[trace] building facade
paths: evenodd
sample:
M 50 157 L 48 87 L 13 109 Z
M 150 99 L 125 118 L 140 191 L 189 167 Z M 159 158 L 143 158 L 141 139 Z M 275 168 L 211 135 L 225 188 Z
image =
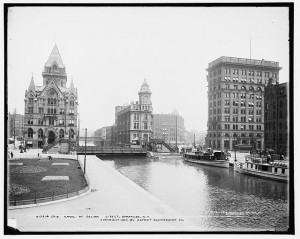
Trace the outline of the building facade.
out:
M 9 112 L 9 118 L 8 125 L 9 123 L 8 132 L 8 137 L 11 138 L 21 141 L 23 140 L 24 132 L 24 115 L 18 114 L 10 114 Z
M 280 84 L 272 79 L 270 79 L 268 84 L 265 88 L 265 136 L 265 149 L 272 149 L 278 154 L 288 155 L 288 83 L 284 83 Z
M 107 126 L 99 129 L 94 132 L 94 137 L 98 138 L 97 139 L 94 143 L 95 143 L 95 145 L 104 147 L 107 146 L 113 146 L 115 142 L 114 141 L 114 127 L 112 126 Z
M 29 87 L 25 93 L 25 111 L 24 120 L 25 142 L 28 147 L 38 148 L 42 148 L 47 145 L 57 142 L 59 139 L 68 141 L 74 143 L 76 142 L 77 128 L 77 117 L 78 97 L 77 90 L 74 86 L 72 80 L 68 89 L 67 86 L 67 78 L 66 69 L 62 61 L 60 54 L 56 45 L 55 45 L 45 65 L 42 73 L 43 81 L 43 86 L 36 86 L 33 77 L 32 78 Z
M 143 144 L 149 141 L 153 136 L 153 131 L 152 129 L 153 125 L 153 121 L 151 96 L 151 92 L 148 84 L 145 79 L 138 94 L 139 94 L 139 101 L 131 102 L 130 105 L 120 106 L 115 106 L 115 136 L 117 144 L 131 144 L 135 142 L 139 144 Z
M 180 116 L 176 110 L 175 109 L 172 113 L 168 114 L 153 114 L 153 134 L 154 139 L 161 139 L 170 144 L 171 144 L 175 145 L 177 140 L 177 144 L 184 144 L 185 142 L 185 135 L 184 118 Z M 176 138 L 176 134 L 177 132 L 177 136 Z
M 280 68 L 278 62 L 230 57 L 223 56 L 210 63 L 207 70 L 208 92 L 208 127 L 206 139 L 206 146 L 218 150 L 232 149 L 239 146 L 248 146 L 261 151 L 264 147 L 264 91 L 270 77 L 278 81 Z

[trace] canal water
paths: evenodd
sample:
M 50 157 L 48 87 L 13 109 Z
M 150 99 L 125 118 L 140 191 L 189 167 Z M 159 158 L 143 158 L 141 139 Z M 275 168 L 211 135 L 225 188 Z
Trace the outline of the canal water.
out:
M 188 218 L 207 231 L 286 231 L 288 228 L 288 185 L 285 183 L 258 178 L 238 173 L 231 169 L 212 167 L 185 162 L 182 158 L 168 156 L 157 159 L 147 158 L 101 158 L 104 162 L 117 170 L 131 180 L 184 216 Z

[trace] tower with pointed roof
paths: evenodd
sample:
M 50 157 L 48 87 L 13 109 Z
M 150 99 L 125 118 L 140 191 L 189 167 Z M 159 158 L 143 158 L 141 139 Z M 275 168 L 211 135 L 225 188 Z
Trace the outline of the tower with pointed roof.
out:
M 74 86 L 73 80 L 71 80 L 70 87 L 67 87 L 67 78 L 66 69 L 59 52 L 56 43 L 45 65 L 42 73 L 43 81 L 43 86 L 36 86 L 33 75 L 28 88 L 25 92 L 25 109 L 24 132 L 26 145 L 29 147 L 38 148 L 43 148 L 49 145 L 57 144 L 61 152 L 69 152 L 76 141 L 77 130 L 78 100 L 77 90 Z
M 151 95 L 152 93 L 145 79 L 138 94 L 139 96 L 139 101 L 132 102 L 128 105 L 115 107 L 115 124 L 116 126 L 115 131 L 116 139 L 116 143 L 123 144 L 138 144 L 143 145 L 150 141 L 151 138 L 153 138 L 153 121 Z

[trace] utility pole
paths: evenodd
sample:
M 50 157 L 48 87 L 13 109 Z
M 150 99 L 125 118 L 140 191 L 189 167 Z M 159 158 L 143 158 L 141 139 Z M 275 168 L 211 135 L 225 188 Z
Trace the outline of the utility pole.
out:
M 79 147 L 80 135 L 80 116 L 78 112 L 78 130 L 77 137 L 78 135 L 77 143 L 77 147 Z
M 195 139 L 195 132 L 194 135 L 194 148 L 196 148 Z
M 16 109 L 15 107 L 14 114 L 14 149 L 15 147 L 15 128 L 16 114 Z
M 85 128 L 85 151 L 84 164 L 84 174 L 85 176 L 86 168 L 86 147 L 87 133 L 87 128 Z
M 177 114 L 176 117 L 176 154 L 178 152 L 177 147 Z

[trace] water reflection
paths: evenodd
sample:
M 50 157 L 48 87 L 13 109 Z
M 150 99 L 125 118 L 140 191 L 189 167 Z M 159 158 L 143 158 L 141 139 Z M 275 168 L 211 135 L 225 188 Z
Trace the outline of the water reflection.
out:
M 287 187 L 286 183 L 272 181 L 238 173 L 231 169 L 212 167 L 194 164 L 186 162 L 179 158 L 160 158 L 159 160 L 148 158 L 101 158 L 105 162 L 116 169 L 130 179 L 158 198 L 166 203 L 184 215 L 192 217 L 196 224 L 204 225 L 210 230 L 286 230 L 288 224 L 287 217 Z

